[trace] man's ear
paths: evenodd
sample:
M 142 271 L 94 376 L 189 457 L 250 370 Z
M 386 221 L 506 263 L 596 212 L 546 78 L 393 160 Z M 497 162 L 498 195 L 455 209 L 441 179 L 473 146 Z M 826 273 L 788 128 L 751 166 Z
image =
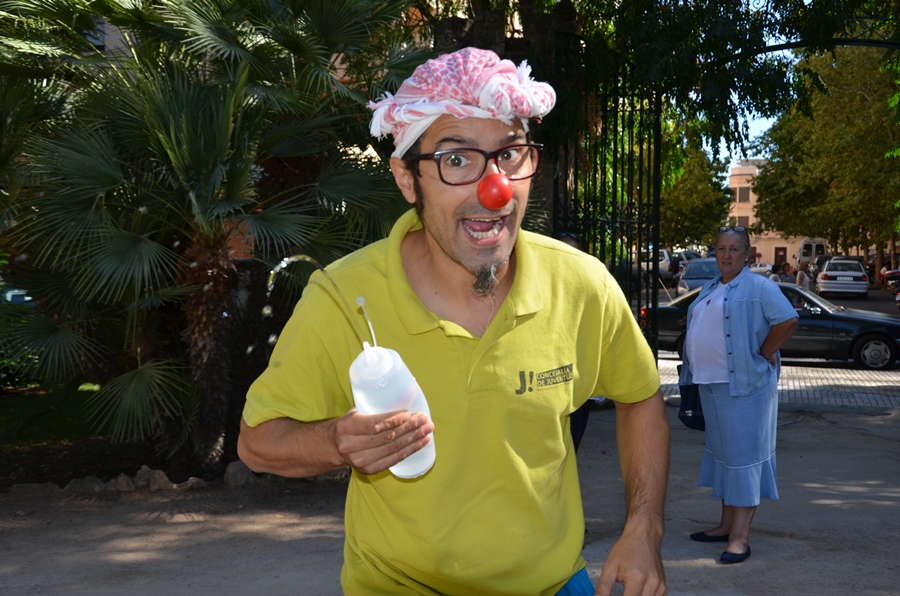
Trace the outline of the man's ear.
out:
M 415 204 L 416 197 L 413 178 L 414 174 L 404 161 L 399 158 L 393 157 L 390 160 L 390 168 L 395 179 L 396 184 L 403 194 L 405 199 L 411 204 Z

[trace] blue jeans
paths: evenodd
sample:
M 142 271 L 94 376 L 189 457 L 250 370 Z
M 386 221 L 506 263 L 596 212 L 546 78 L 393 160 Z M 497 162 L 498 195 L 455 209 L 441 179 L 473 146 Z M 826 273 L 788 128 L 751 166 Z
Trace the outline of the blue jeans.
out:
M 561 589 L 556 596 L 593 596 L 596 591 L 590 579 L 586 569 L 581 570 L 570 578 L 570 579 Z

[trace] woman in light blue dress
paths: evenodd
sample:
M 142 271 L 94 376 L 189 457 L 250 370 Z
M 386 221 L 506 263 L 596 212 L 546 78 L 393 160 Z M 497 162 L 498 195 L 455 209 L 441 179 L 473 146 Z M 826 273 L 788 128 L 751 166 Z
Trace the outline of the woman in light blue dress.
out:
M 741 563 L 750 555 L 749 532 L 753 517 L 761 499 L 777 499 L 775 444 L 777 420 L 777 386 L 780 369 L 779 349 L 793 334 L 798 322 L 797 313 L 775 283 L 765 277 L 751 273 L 747 267 L 750 243 L 746 228 L 722 226 L 717 237 L 716 260 L 720 275 L 706 284 L 688 311 L 688 324 L 680 384 L 696 383 L 699 387 L 705 422 L 705 449 L 700 472 L 699 485 L 713 487 L 713 498 L 722 499 L 721 522 L 714 528 L 692 534 L 690 539 L 702 542 L 727 542 L 720 559 L 722 563 Z

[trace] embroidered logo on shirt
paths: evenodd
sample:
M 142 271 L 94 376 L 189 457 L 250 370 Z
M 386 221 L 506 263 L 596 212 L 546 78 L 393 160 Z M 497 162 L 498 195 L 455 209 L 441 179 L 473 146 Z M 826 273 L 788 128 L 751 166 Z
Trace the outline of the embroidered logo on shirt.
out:
M 540 372 L 536 374 L 532 371 L 528 371 L 526 381 L 526 371 L 519 371 L 519 377 L 520 387 L 514 392 L 518 395 L 524 394 L 527 391 L 534 391 L 535 379 L 537 388 L 544 388 L 559 384 L 573 381 L 574 377 L 574 368 L 573 364 L 568 364 L 548 371 Z

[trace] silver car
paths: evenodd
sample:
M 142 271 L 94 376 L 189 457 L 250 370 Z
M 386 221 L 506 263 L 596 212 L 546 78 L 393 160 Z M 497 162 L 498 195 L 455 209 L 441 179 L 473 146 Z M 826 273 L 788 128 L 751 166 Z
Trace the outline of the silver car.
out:
M 821 272 L 817 275 L 816 282 L 817 293 L 822 296 L 829 294 L 851 294 L 863 299 L 867 299 L 869 287 L 869 277 L 860 261 L 835 257 L 828 261 Z
M 702 258 L 700 259 L 694 259 L 689 261 L 682 272 L 677 287 L 677 295 L 681 296 L 687 293 L 693 289 L 701 286 L 711 279 L 715 278 L 719 273 L 715 258 Z

